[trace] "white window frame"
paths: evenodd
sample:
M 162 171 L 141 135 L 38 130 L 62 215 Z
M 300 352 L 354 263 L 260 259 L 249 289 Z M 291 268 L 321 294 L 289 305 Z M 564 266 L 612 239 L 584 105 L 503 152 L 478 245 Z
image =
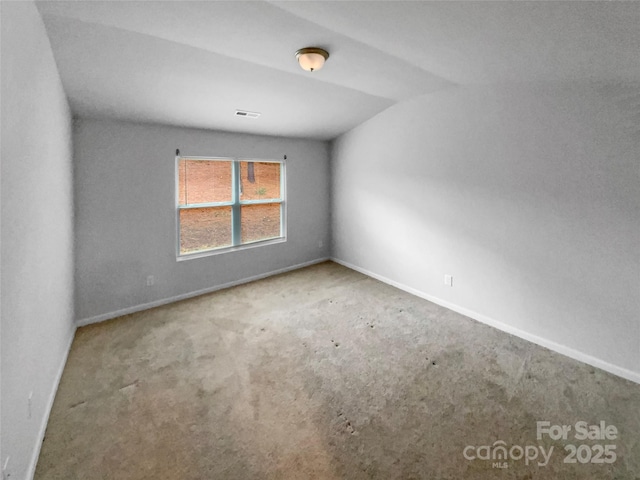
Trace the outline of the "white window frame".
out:
M 175 193 L 176 243 L 176 257 L 178 261 L 215 255 L 263 246 L 286 242 L 287 238 L 286 177 L 286 160 L 262 159 L 239 157 L 212 157 L 177 155 L 175 162 Z M 231 162 L 232 170 L 232 200 L 227 202 L 216 202 L 180 205 L 179 192 L 179 165 L 181 160 L 212 161 Z M 181 253 L 180 249 L 181 243 L 180 210 L 194 208 L 220 207 L 230 206 L 232 210 L 232 245 L 186 253 Z M 280 163 L 280 199 L 255 200 L 240 200 L 240 162 L 273 163 Z M 245 205 L 255 205 L 258 204 L 280 204 L 280 237 L 241 243 L 241 207 Z

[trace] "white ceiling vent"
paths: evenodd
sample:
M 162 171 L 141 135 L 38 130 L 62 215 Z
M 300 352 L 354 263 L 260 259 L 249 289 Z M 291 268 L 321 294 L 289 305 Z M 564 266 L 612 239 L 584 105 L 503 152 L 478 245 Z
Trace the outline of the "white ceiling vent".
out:
M 235 116 L 247 118 L 257 118 L 261 115 L 260 113 L 247 111 L 241 110 L 236 110 L 235 115 Z

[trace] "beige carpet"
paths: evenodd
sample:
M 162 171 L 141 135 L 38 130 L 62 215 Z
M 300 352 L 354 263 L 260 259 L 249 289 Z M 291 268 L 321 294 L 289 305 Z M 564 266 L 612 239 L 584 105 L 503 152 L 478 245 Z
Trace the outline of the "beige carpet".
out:
M 78 330 L 51 415 L 36 473 L 37 480 L 106 479 L 229 479 L 620 479 L 640 479 L 640 385 L 634 384 L 496 330 L 332 263 L 319 265 L 84 328 Z M 619 432 L 614 440 L 575 440 L 575 423 L 614 425 Z M 536 421 L 573 426 L 566 439 L 536 438 Z M 506 461 L 483 459 L 500 452 L 501 440 L 508 448 Z M 576 463 L 564 463 L 569 443 L 576 446 Z M 553 446 L 547 464 L 540 465 Z

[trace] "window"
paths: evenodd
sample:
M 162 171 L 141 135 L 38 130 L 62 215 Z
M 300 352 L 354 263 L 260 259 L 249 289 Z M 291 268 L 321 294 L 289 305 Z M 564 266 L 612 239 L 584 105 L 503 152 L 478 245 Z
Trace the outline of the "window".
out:
M 177 174 L 177 184 L 178 256 L 207 252 L 216 252 L 235 249 L 244 245 L 277 240 L 281 241 L 285 239 L 284 161 L 232 159 L 224 158 L 178 157 L 176 162 Z

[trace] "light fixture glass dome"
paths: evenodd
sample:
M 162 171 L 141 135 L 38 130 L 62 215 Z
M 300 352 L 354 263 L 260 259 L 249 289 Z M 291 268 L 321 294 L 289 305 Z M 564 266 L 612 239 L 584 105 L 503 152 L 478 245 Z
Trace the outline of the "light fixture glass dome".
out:
M 300 65 L 304 70 L 312 72 L 321 69 L 329 55 L 327 51 L 323 49 L 314 47 L 308 47 L 298 50 L 296 53 L 296 57 Z

